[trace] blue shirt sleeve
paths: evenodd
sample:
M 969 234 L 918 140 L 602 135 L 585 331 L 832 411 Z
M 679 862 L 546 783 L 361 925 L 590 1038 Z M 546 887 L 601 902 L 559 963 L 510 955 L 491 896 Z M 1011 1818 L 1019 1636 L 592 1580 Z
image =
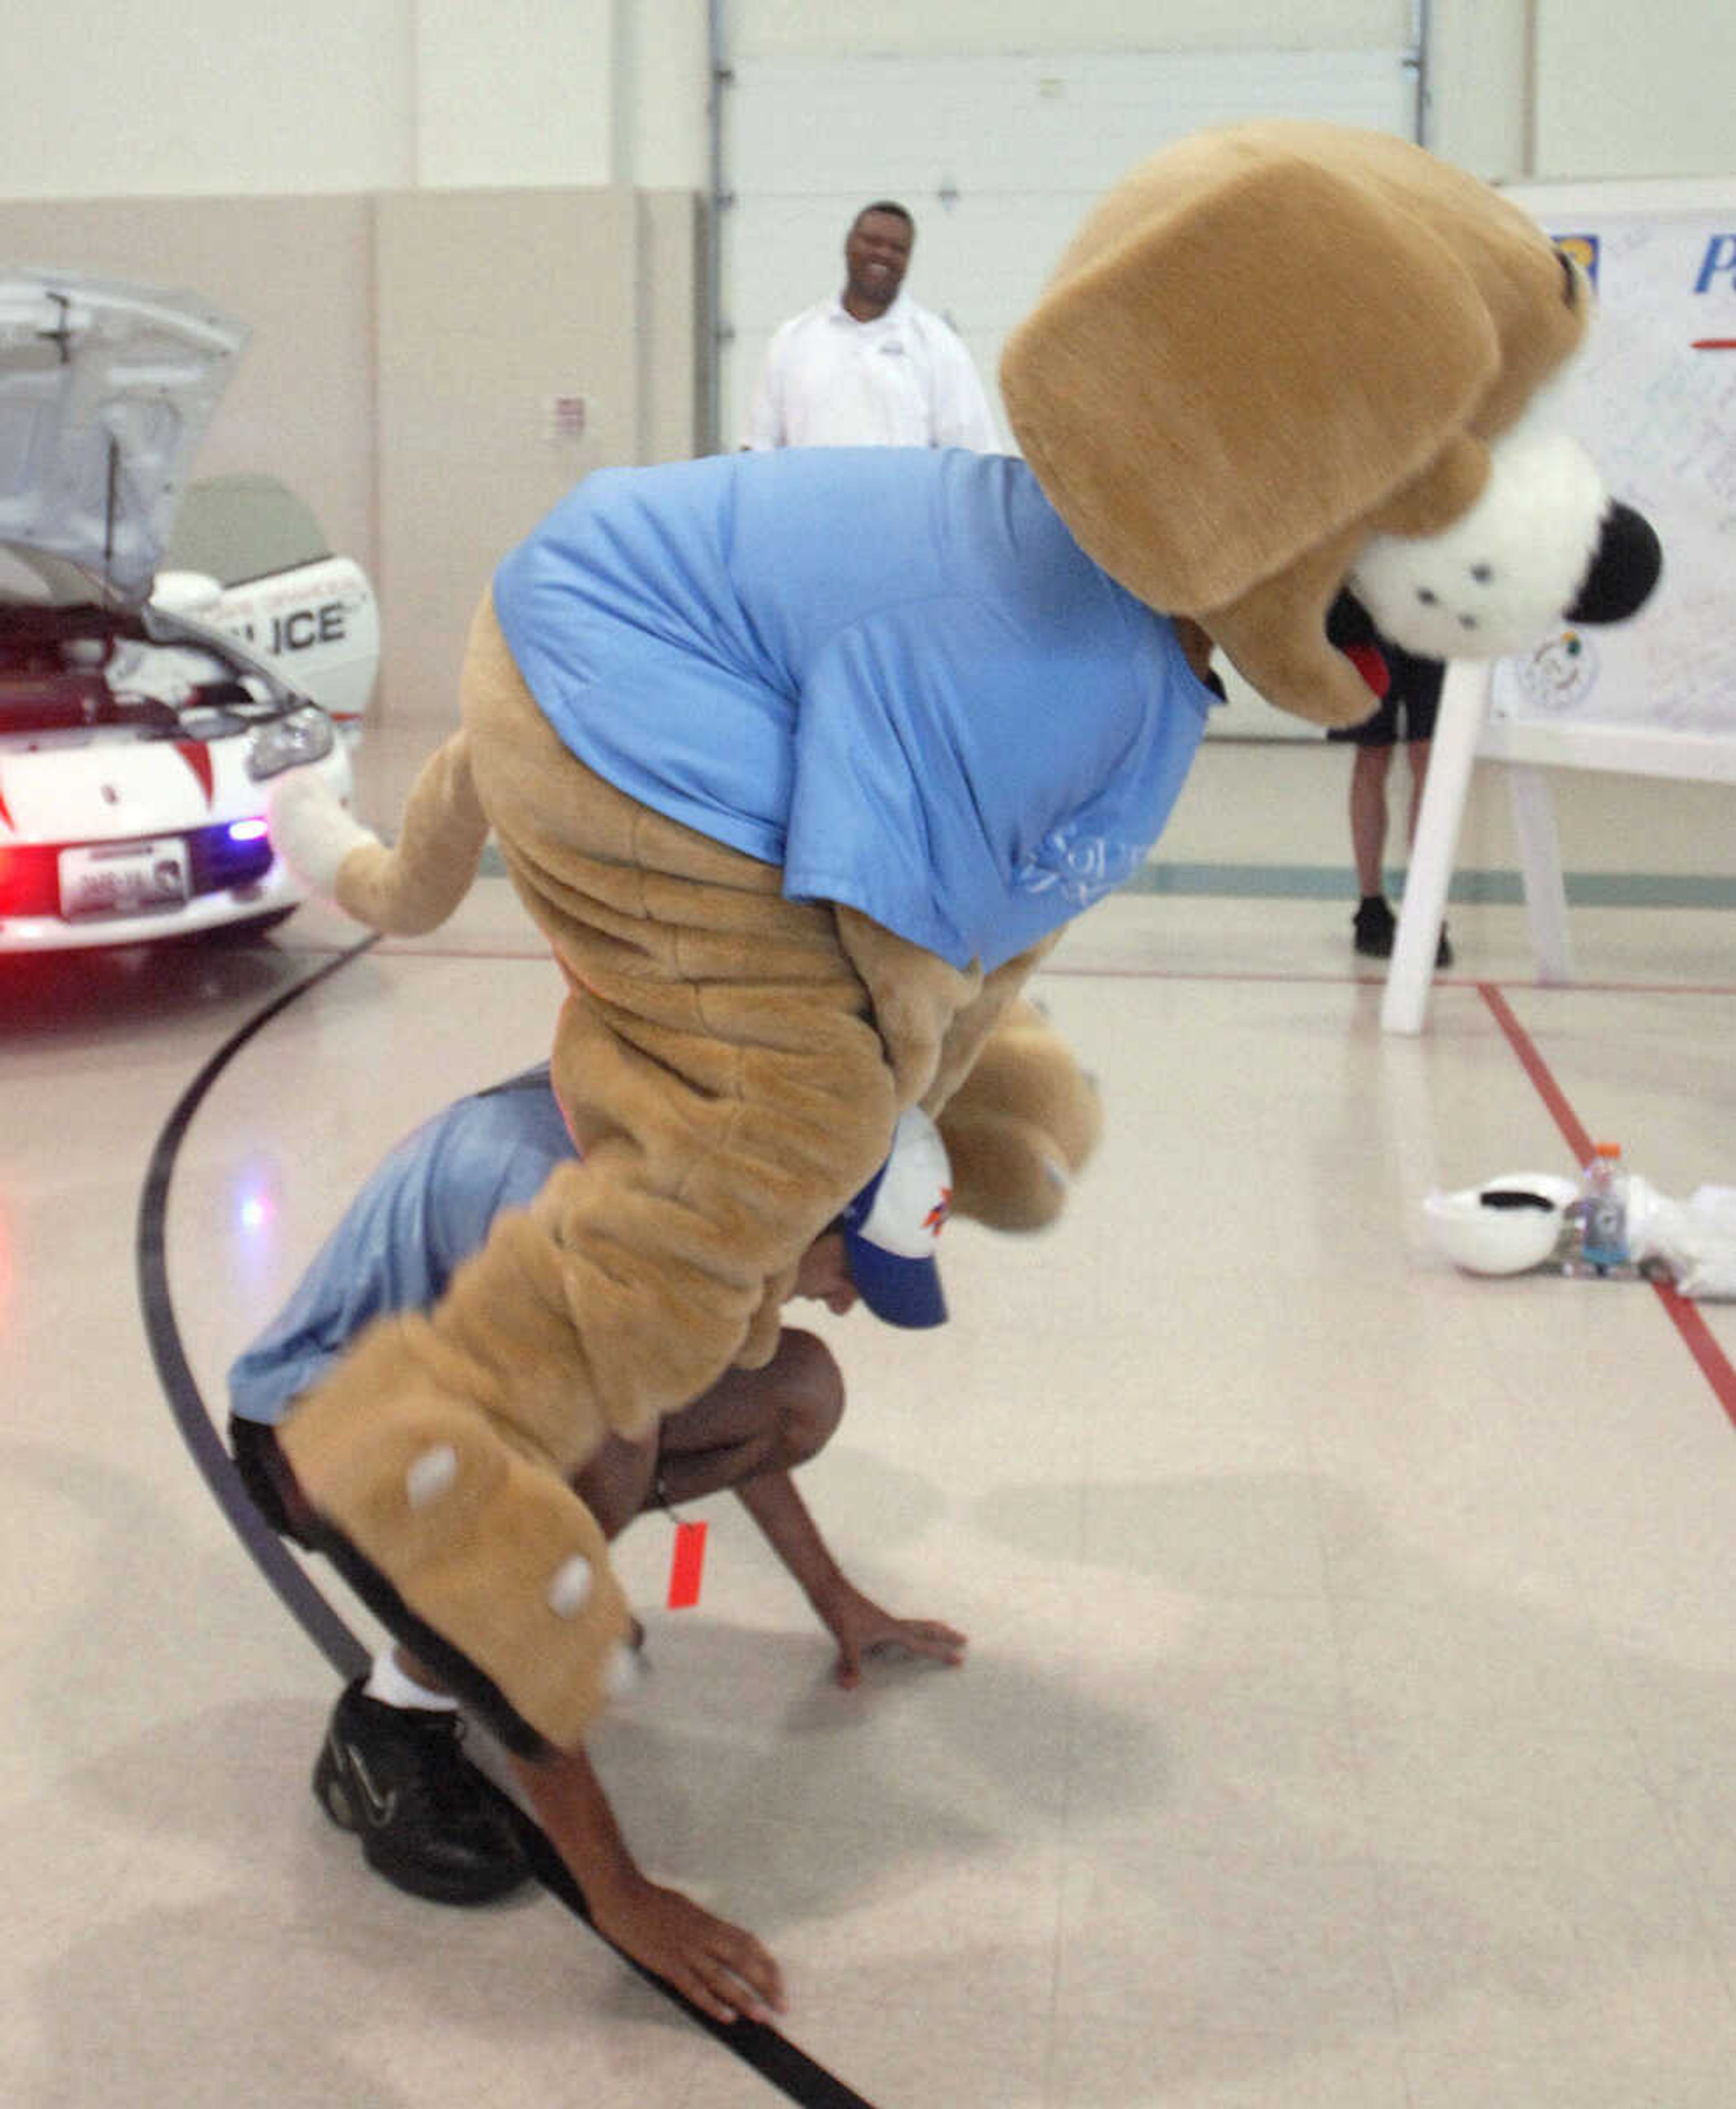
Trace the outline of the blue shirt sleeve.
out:
M 401 1142 L 372 1175 L 310 1264 L 281 1313 L 232 1364 L 228 1378 L 231 1411 L 240 1418 L 275 1424 L 376 1317 L 399 1311 L 426 1310 L 440 1299 L 454 1270 L 484 1243 L 496 1216 L 503 1209 L 528 1205 L 555 1167 L 575 1154 L 557 1104 L 545 1083 L 509 1087 L 462 1100 Z

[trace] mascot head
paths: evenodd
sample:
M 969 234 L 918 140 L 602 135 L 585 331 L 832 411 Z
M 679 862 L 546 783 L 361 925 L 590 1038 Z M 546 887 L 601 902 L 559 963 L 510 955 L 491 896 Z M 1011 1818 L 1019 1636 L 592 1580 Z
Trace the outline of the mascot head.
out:
M 1528 648 L 1562 621 L 1617 620 L 1642 603 L 1658 574 L 1657 539 L 1637 513 L 1612 504 L 1589 458 L 1549 422 L 1556 384 L 1585 335 L 1593 303 L 1585 278 L 1525 214 L 1486 185 L 1401 139 L 1326 124 L 1267 121 L 1195 134 L 1139 166 L 1100 203 L 1064 255 L 1044 296 L 1008 342 L 1000 374 L 1009 419 L 1029 463 L 1080 543 L 1111 576 L 1154 608 L 1194 618 L 1268 701 L 1323 725 L 1354 723 L 1369 714 L 1368 689 L 1325 637 L 1328 608 L 1346 585 L 1394 642 L 1427 657 L 1492 657 Z

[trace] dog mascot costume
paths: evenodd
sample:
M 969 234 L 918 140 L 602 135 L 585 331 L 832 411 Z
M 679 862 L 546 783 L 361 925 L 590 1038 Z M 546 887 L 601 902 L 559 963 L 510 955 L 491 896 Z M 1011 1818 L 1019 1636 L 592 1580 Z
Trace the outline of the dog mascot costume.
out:
M 1369 715 L 1369 687 L 1325 637 L 1328 608 L 1346 585 L 1387 636 L 1427 656 L 1493 656 L 1531 645 L 1557 622 L 1630 613 L 1657 576 L 1657 541 L 1544 417 L 1544 398 L 1589 325 L 1588 285 L 1526 217 L 1490 189 L 1405 142 L 1327 125 L 1262 123 L 1199 134 L 1143 164 L 1098 205 L 1005 351 L 1002 391 L 1024 458 L 886 449 L 727 456 L 590 476 L 503 563 L 475 620 L 462 678 L 462 727 L 424 767 L 391 851 L 312 788 L 285 781 L 273 833 L 292 864 L 365 924 L 404 934 L 435 928 L 468 890 L 489 829 L 565 979 L 552 1077 L 584 1159 L 497 1229 L 433 1313 L 380 1321 L 283 1424 L 280 1441 L 331 1556 L 385 1619 L 525 1752 L 574 1745 L 602 1702 L 628 1613 L 598 1530 L 567 1482 L 611 1430 L 638 1438 L 734 1365 L 767 1362 L 797 1258 L 885 1160 L 898 1113 L 918 1103 L 938 1119 L 954 1159 L 955 1207 L 1003 1228 L 1050 1219 L 1097 1137 L 1093 1095 L 1020 986 L 1066 922 L 1143 860 L 1187 775 L 1211 698 L 1201 677 L 1215 647 L 1274 705 L 1328 726 Z

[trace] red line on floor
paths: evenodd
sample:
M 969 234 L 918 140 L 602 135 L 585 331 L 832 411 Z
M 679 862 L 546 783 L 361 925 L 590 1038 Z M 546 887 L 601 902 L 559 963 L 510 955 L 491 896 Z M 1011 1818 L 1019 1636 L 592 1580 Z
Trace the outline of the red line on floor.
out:
M 1682 1297 L 1667 1284 L 1653 1283 L 1653 1288 L 1734 1426 L 1736 1424 L 1736 1373 L 1696 1303 Z
M 1477 990 L 1500 1027 L 1515 1055 L 1554 1119 L 1576 1163 L 1584 1163 L 1591 1154 L 1592 1140 L 1535 1045 L 1517 1020 L 1500 991 L 1491 984 L 1478 982 Z M 1651 1287 L 1732 1423 L 1736 1427 L 1736 1372 L 1694 1302 L 1682 1297 L 1669 1284 L 1653 1281 Z
M 1478 991 L 1495 1017 L 1521 1064 L 1549 1111 L 1568 1146 L 1576 1163 L 1583 1165 L 1592 1154 L 1593 1141 L 1499 989 L 1491 984 L 1478 982 Z

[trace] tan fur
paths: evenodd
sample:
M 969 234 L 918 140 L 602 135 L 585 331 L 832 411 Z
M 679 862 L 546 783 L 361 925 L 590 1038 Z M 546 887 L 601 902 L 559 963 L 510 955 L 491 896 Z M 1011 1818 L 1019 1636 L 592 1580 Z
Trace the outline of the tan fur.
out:
M 489 833 L 489 823 L 475 793 L 467 736 L 460 730 L 440 747 L 419 771 L 403 815 L 399 843 L 390 851 L 377 842 L 360 845 L 346 856 L 339 872 L 334 898 L 355 919 L 390 935 L 422 935 L 440 926 L 450 916 L 474 881 Z
M 1002 391 L 1017 437 L 1046 492 L 1087 552 L 1139 597 L 1162 611 L 1194 616 L 1268 701 L 1319 723 L 1353 723 L 1369 711 L 1358 675 L 1324 641 L 1324 614 L 1353 554 L 1373 531 L 1436 531 L 1469 507 L 1487 475 L 1484 442 L 1506 428 L 1580 340 L 1585 314 L 1562 300 L 1561 267 L 1545 236 L 1511 202 L 1407 142 L 1332 125 L 1270 121 L 1202 133 L 1136 168 L 1098 207 L 1065 254 L 1039 305 L 1009 338 L 1001 367 Z
M 552 1075 L 585 1165 L 555 1176 L 530 1211 L 503 1220 L 431 1316 L 384 1321 L 289 1417 L 282 1439 L 309 1498 L 550 1742 L 573 1743 L 600 1704 L 604 1665 L 626 1615 L 593 1523 L 565 1482 L 611 1432 L 638 1437 L 735 1363 L 768 1360 L 796 1257 L 884 1159 L 898 1113 L 919 1101 L 937 1117 L 954 1158 L 956 1207 L 1005 1229 L 1050 1222 L 1098 1140 L 1100 1107 L 1063 1042 L 1018 993 L 1044 946 L 989 973 L 954 969 L 848 910 L 783 899 L 779 873 L 661 817 L 594 775 L 564 748 L 520 678 L 485 599 L 473 627 L 461 691 L 464 723 L 417 779 L 394 851 L 336 826 L 308 826 L 309 858 L 331 857 L 341 904 L 372 927 L 409 933 L 435 927 L 464 894 L 492 825 L 509 874 L 566 979 Z M 1492 192 L 1404 142 L 1324 127 L 1269 124 L 1202 135 L 1136 169 L 1088 221 L 1037 309 L 1008 342 L 1002 381 L 1016 431 L 1046 492 L 1086 550 L 1142 599 L 1198 625 L 1273 702 L 1329 723 L 1366 716 L 1368 692 L 1324 639 L 1325 608 L 1371 532 L 1432 533 L 1472 503 L 1488 472 L 1486 449 L 1577 342 L 1584 317 L 1563 301 L 1559 264 L 1531 222 Z M 563 1618 L 548 1602 L 551 1576 L 576 1556 L 595 1571 L 590 1599 Z M 457 1461 L 453 1489 L 417 1508 L 408 1493 L 431 1450 Z
M 401 1363 L 386 1329 L 367 1337 L 282 1427 L 279 1441 L 300 1485 L 320 1512 L 385 1573 L 408 1607 L 464 1655 L 495 1676 L 504 1671 L 513 1706 L 553 1745 L 570 1745 L 602 1704 L 610 1659 L 631 1622 L 625 1598 L 610 1569 L 605 1543 L 591 1514 L 540 1456 L 526 1456 L 460 1391 L 446 1390 L 423 1368 Z M 456 1480 L 442 1497 L 418 1511 L 408 1497 L 413 1466 L 442 1449 L 452 1454 Z M 550 1604 L 551 1580 L 575 1556 L 587 1564 L 591 1592 L 579 1616 L 563 1617 Z
M 1100 1140 L 1102 1116 L 1099 1095 L 1058 1032 L 1035 1005 L 1021 998 L 1008 1006 L 961 1084 L 940 1111 L 938 1122 L 953 1168 L 954 1211 L 1000 1230 L 1026 1232 L 1045 1227 L 1059 1217 L 1074 1179 L 1083 1170 Z
M 448 809 L 476 841 L 468 800 L 496 830 L 508 870 L 570 983 L 552 1049 L 554 1086 L 586 1161 L 552 1177 L 529 1212 L 502 1218 L 431 1316 L 383 1321 L 288 1416 L 281 1437 L 306 1496 L 435 1629 L 480 1664 L 539 1734 L 562 1746 L 580 1733 L 617 1626 L 615 1596 L 602 1589 L 577 1617 L 551 1627 L 542 1601 L 548 1571 L 505 1551 L 515 1502 L 539 1558 L 587 1540 L 584 1511 L 564 1481 L 611 1431 L 638 1438 L 735 1364 L 763 1363 L 773 1351 L 796 1258 L 883 1161 L 898 1113 L 935 1070 L 955 1003 L 968 1003 L 981 978 L 912 972 L 931 995 L 900 1007 L 895 964 L 928 961 L 899 939 L 871 950 L 892 1005 L 880 1018 L 828 905 L 785 901 L 777 871 L 652 812 L 596 776 L 562 748 L 519 677 L 485 602 L 474 627 L 462 692 L 466 729 L 417 787 L 397 851 L 345 857 L 340 878 L 351 903 L 395 919 L 429 893 L 417 861 L 439 838 L 424 822 Z M 462 1426 L 467 1469 L 494 1471 L 501 1492 L 476 1514 L 442 1500 L 411 1520 L 399 1483 L 418 1438 L 428 1429 Z

